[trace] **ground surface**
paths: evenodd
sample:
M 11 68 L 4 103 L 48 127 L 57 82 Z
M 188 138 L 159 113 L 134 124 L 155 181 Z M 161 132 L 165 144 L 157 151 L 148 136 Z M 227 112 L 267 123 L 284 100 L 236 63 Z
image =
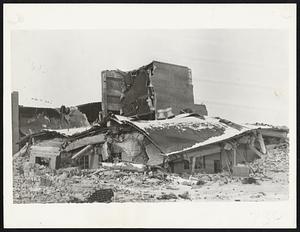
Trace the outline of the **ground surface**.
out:
M 80 170 L 76 168 L 67 168 L 54 171 L 41 165 L 33 164 L 29 163 L 27 155 L 14 158 L 13 193 L 14 203 L 55 203 L 78 202 L 106 201 L 119 202 L 148 202 L 171 201 L 263 201 L 284 200 L 288 200 L 288 188 L 289 184 L 288 179 L 288 148 L 287 144 L 283 144 L 268 147 L 268 154 L 264 157 L 253 162 L 250 165 L 253 171 L 250 178 L 242 178 L 232 177 L 226 172 L 218 174 L 196 174 L 192 176 L 186 175 L 183 177 L 173 174 L 167 174 L 159 171 L 141 173 L 116 170 L 101 169 L 93 170 Z M 95 195 L 95 191 L 101 189 L 111 189 L 114 197 L 110 198 L 108 194 L 99 193 Z M 94 198 L 90 198 L 94 192 Z

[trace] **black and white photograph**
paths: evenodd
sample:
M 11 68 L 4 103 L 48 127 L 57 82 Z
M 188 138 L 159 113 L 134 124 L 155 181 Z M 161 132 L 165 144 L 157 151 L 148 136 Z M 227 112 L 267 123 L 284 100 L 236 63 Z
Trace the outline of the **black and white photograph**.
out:
M 172 215 L 176 207 L 193 207 L 192 211 L 184 213 L 194 218 L 198 208 L 214 206 L 210 211 L 211 216 L 218 207 L 226 215 L 226 203 L 238 208 L 244 204 L 257 211 L 255 204 L 265 204 L 272 209 L 277 204 L 288 210 L 295 200 L 295 115 L 294 103 L 296 75 L 295 70 L 295 6 L 290 4 L 275 7 L 257 6 L 258 18 L 264 9 L 267 23 L 269 17 L 278 17 L 283 26 L 263 23 L 261 27 L 254 27 L 241 21 L 237 27 L 217 25 L 228 12 L 226 6 L 208 6 L 207 27 L 184 26 L 159 26 L 174 19 L 180 8 L 170 5 L 170 20 L 166 6 L 151 5 L 113 6 L 98 5 L 90 8 L 68 4 L 64 6 L 43 4 L 35 6 L 18 4 L 5 6 L 5 29 L 10 32 L 5 41 L 5 96 L 6 126 L 4 162 L 7 187 L 5 193 L 13 207 L 39 207 L 75 207 L 77 213 L 83 207 L 93 209 L 94 214 L 101 207 L 100 219 L 105 212 L 102 207 L 112 207 L 119 212 L 115 220 L 126 221 L 120 213 L 132 204 L 145 207 L 134 213 L 151 218 L 146 208 L 161 204 Z M 82 24 L 69 27 L 63 25 L 70 20 L 76 21 L 75 12 L 81 12 L 87 17 Z M 246 13 L 249 8 L 249 21 L 255 25 L 250 16 L 255 17 L 253 7 L 240 6 Z M 243 17 L 233 5 L 231 22 Z M 243 216 L 231 209 L 228 213 L 236 213 L 236 219 Z M 98 20 L 102 27 L 92 27 Z M 181 17 L 189 14 L 190 5 Z M 111 220 L 112 226 L 122 224 Z M 275 221 L 282 218 L 274 213 Z M 152 27 L 148 25 L 149 20 L 155 22 Z M 135 29 L 129 22 L 139 24 Z M 290 220 L 294 220 L 292 207 Z M 105 20 L 114 22 L 111 27 Z M 194 21 L 203 20 L 203 15 Z M 101 227 L 101 220 L 95 223 Z M 139 27 L 144 21 L 145 27 Z

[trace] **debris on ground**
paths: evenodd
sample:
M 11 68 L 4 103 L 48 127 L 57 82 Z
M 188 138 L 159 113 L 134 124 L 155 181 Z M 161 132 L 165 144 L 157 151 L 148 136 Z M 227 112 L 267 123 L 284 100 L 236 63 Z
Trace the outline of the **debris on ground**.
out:
M 262 201 L 266 199 L 277 200 L 288 198 L 288 144 L 272 147 L 265 156 L 249 164 L 253 168 L 254 172 L 248 178 L 232 177 L 230 172 L 224 171 L 220 173 L 211 174 L 199 173 L 182 175 L 164 172 L 158 169 L 154 170 L 148 169 L 141 171 L 139 169 L 117 168 L 110 167 L 132 167 L 132 164 L 109 164 L 101 166 L 97 169 L 84 169 L 77 167 L 73 167 L 63 168 L 55 170 L 40 164 L 29 162 L 29 154 L 18 155 L 13 158 L 13 197 L 14 203 L 77 203 L 100 202 L 140 202 L 169 201 L 182 201 L 189 200 L 196 201 L 211 200 L 246 201 Z M 134 167 L 144 167 L 142 164 Z
M 162 194 L 162 195 L 157 197 L 157 199 L 162 200 L 166 200 L 175 199 L 179 198 L 173 193 L 168 193 L 170 194 Z
M 251 177 L 247 177 L 249 178 L 243 178 L 242 181 L 243 184 L 258 184 L 258 183 L 255 178 Z
M 190 195 L 188 191 L 187 191 L 182 194 L 177 195 L 181 198 L 186 199 L 187 199 L 191 200 Z
M 267 154 L 259 159 L 254 160 L 250 165 L 253 171 L 254 171 L 253 176 L 253 177 L 261 179 L 266 178 L 271 178 L 273 173 L 277 173 L 280 172 L 284 173 L 288 173 L 289 169 L 289 158 L 288 154 L 289 152 L 288 148 L 288 144 L 284 143 L 286 144 L 273 145 L 271 150 L 270 148 Z

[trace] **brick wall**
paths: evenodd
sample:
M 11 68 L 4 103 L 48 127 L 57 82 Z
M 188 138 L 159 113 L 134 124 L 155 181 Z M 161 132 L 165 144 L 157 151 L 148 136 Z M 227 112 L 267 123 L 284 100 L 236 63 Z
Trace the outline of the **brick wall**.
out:
M 156 109 L 164 109 L 172 106 L 172 112 L 178 115 L 181 109 L 189 108 L 193 109 L 194 105 L 193 86 L 191 82 L 190 69 L 186 67 L 177 65 L 170 64 L 159 62 L 154 61 L 153 63 L 156 68 L 154 74 L 151 78 L 152 83 L 156 94 Z

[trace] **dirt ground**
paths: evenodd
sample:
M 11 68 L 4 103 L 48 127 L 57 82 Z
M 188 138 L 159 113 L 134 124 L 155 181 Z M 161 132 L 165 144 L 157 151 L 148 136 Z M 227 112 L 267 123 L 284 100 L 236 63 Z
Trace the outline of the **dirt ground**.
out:
M 229 173 L 225 172 L 216 174 L 200 174 L 180 176 L 175 174 L 166 173 L 159 171 L 151 171 L 142 173 L 138 172 L 131 172 L 119 170 L 110 170 L 102 168 L 95 170 L 80 170 L 77 168 L 68 168 L 56 170 L 52 170 L 41 165 L 29 163 L 27 155 L 20 157 L 14 158 L 13 193 L 14 203 L 80 203 L 97 201 L 94 197 L 91 201 L 91 195 L 100 189 L 111 189 L 113 193 L 113 198 L 101 198 L 101 202 L 150 202 L 173 201 L 267 201 L 288 200 L 288 194 L 289 179 L 288 174 L 288 144 L 282 144 L 280 145 L 273 145 L 268 147 L 268 154 L 250 164 L 253 171 L 249 178 L 244 178 L 232 177 Z

